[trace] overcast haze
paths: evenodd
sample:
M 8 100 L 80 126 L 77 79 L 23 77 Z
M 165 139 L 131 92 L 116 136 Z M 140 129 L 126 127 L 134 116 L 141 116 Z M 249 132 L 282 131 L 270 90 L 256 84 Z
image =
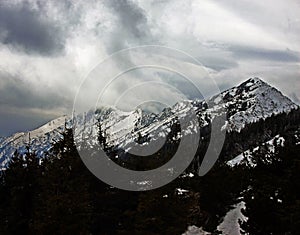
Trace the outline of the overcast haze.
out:
M 0 135 L 8 135 L 17 131 L 24 131 L 32 129 L 58 116 L 71 113 L 74 96 L 82 80 L 93 67 L 113 52 L 133 46 L 155 44 L 176 48 L 192 55 L 204 65 L 222 90 L 242 82 L 250 77 L 258 76 L 280 90 L 299 104 L 300 90 L 299 74 L 300 56 L 300 2 L 296 0 L 239 1 L 233 0 L 184 0 L 140 0 L 126 1 L 110 0 L 94 1 L 90 0 L 74 1 L 62 1 L 38 0 L 28 1 L 0 0 Z M 111 94 L 118 95 L 118 87 Z

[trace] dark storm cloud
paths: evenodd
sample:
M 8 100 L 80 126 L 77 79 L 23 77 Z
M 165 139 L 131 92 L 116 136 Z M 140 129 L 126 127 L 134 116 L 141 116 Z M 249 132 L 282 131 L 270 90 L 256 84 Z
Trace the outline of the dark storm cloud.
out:
M 139 38 L 147 36 L 147 29 L 145 29 L 145 25 L 147 24 L 147 19 L 143 10 L 129 0 L 111 0 L 110 2 L 109 0 L 109 5 L 118 15 L 120 19 L 120 22 L 125 29 L 131 33 L 134 37 Z
M 130 0 L 112 0 L 106 2 L 108 7 L 113 10 L 118 18 L 118 22 L 119 26 L 110 39 L 109 45 L 107 43 L 108 52 L 111 53 L 121 49 L 128 47 L 128 44 L 139 45 L 152 43 L 153 39 L 150 32 L 147 18 L 144 11 L 138 6 Z
M 70 109 L 72 105 L 72 100 L 70 100 L 61 92 L 51 89 L 45 89 L 31 83 L 27 80 L 22 79 L 19 77 L 13 76 L 7 73 L 0 73 L 0 115 L 1 119 L 0 126 L 0 135 L 7 136 L 19 131 L 31 130 L 51 120 L 60 115 L 58 110 L 62 107 L 65 109 Z
M 60 94 L 56 91 L 58 90 L 46 89 L 43 87 L 39 87 L 38 84 L 32 84 L 27 80 L 22 79 L 19 77 L 13 76 L 7 73 L 0 73 L 0 106 L 4 106 L 8 104 L 10 107 L 24 109 L 28 109 L 32 108 L 49 110 L 54 109 L 60 107 L 70 107 L 72 101 L 65 98 L 65 94 Z
M 3 136 L 8 136 L 13 134 L 17 132 L 33 130 L 34 129 L 57 117 L 57 115 L 50 115 L 48 114 L 46 115 L 34 113 L 27 112 L 29 113 L 24 113 L 23 111 L 19 111 L 18 115 L 10 113 L 8 110 L 0 108 L 0 115 L 1 119 L 0 126 L 0 137 Z
M 43 16 L 43 12 L 39 12 L 31 8 L 29 4 L 25 2 L 20 5 L 11 5 L 7 6 L 3 4 L 0 4 L 0 29 L 2 33 L 0 40 L 1 40 L 3 44 L 10 45 L 21 49 L 28 53 L 35 53 L 43 55 L 54 55 L 58 54 L 62 52 L 64 48 L 64 44 L 62 32 L 59 27 L 52 22 L 47 21 Z
M 110 54 L 129 47 L 133 47 L 141 45 L 152 44 L 160 44 L 158 39 L 154 39 L 151 33 L 150 29 L 150 25 L 147 18 L 146 12 L 134 2 L 130 0 L 110 0 L 104 2 L 108 10 L 112 12 L 117 18 L 116 27 L 113 32 L 109 36 L 109 41 L 104 44 L 109 55 Z M 123 56 L 119 56 L 114 58 L 116 66 L 119 66 L 119 64 L 127 64 L 128 67 L 135 66 L 130 57 L 128 53 Z M 144 77 L 143 70 L 135 70 L 135 77 Z M 117 90 L 123 90 L 126 82 L 125 82 L 116 87 Z
M 298 16 L 299 8 L 291 3 L 298 1 L 279 1 L 275 4 L 271 1 L 235 1 L 231 0 L 217 1 L 188 1 L 173 0 L 169 1 L 111 0 L 66 0 L 62 1 L 42 0 L 0 0 L 0 135 L 27 129 L 32 129 L 41 124 L 39 120 L 49 120 L 56 116 L 71 112 L 71 100 L 75 95 L 81 79 L 95 64 L 118 50 L 146 44 L 155 44 L 173 47 L 186 52 L 197 58 L 202 64 L 212 69 L 211 74 L 217 81 L 221 90 L 229 88 L 254 75 L 270 80 L 287 94 L 295 93 L 294 101 L 300 97 L 297 87 L 299 68 L 299 38 L 300 20 Z M 198 97 L 190 84 L 172 79 L 168 82 L 193 97 Z M 123 79 L 119 86 L 115 86 L 111 97 L 116 96 L 126 87 L 130 86 L 131 82 Z M 132 56 L 125 56 L 116 59 L 116 67 L 120 64 L 132 65 Z M 131 79 L 146 79 L 147 70 L 138 70 Z M 158 89 L 156 94 L 163 94 L 163 90 Z M 178 65 L 185 62 L 178 58 Z M 152 91 L 145 91 L 146 96 Z
M 269 61 L 288 62 L 299 62 L 300 60 L 300 56 L 294 52 L 290 50 L 273 50 L 260 48 L 252 47 L 236 46 L 232 46 L 228 48 L 233 54 L 234 57 L 238 59 L 248 59 L 265 60 Z

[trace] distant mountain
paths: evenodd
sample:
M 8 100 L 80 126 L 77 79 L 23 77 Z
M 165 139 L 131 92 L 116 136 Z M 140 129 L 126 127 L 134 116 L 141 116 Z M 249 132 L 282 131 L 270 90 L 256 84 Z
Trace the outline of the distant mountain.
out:
M 66 127 L 76 127 L 76 134 L 75 139 L 79 141 L 87 138 L 90 145 L 97 140 L 98 130 L 97 123 L 97 119 L 100 118 L 102 127 L 105 131 L 109 145 L 121 147 L 125 149 L 140 136 L 147 136 L 148 139 L 154 140 L 162 136 L 166 136 L 170 130 L 172 121 L 179 116 L 186 115 L 192 107 L 198 117 L 198 122 L 192 122 L 185 132 L 190 133 L 197 131 L 196 124 L 200 129 L 209 125 L 210 121 L 222 113 L 226 112 L 227 118 L 226 124 L 222 128 L 229 133 L 234 132 L 240 133 L 247 125 L 284 113 L 288 113 L 299 108 L 297 105 L 275 88 L 258 78 L 251 78 L 238 86 L 234 87 L 214 96 L 206 102 L 203 100 L 188 100 L 177 103 L 172 107 L 164 109 L 159 115 L 146 113 L 139 109 L 130 112 L 126 112 L 111 108 L 102 108 L 96 111 L 96 115 L 92 112 L 76 115 L 72 121 L 70 117 L 65 116 L 59 117 L 32 131 L 17 133 L 9 137 L 0 139 L 0 167 L 4 169 L 16 150 L 23 154 L 26 150 L 25 146 L 29 145 L 32 151 L 36 152 L 38 156 L 43 156 L 43 154 L 51 149 L 51 144 L 62 138 L 62 133 Z

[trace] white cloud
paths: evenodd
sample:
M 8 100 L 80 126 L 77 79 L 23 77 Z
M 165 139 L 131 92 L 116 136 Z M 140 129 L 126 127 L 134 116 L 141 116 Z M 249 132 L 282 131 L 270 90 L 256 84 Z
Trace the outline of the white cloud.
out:
M 43 100 L 52 100 L 53 96 L 62 97 L 63 102 L 54 104 L 49 111 L 49 106 L 28 107 L 25 101 L 23 111 L 33 110 L 32 117 L 38 112 L 42 115 L 49 115 L 49 120 L 54 114 L 59 115 L 71 112 L 72 100 L 83 78 L 100 62 L 112 53 L 130 46 L 135 46 L 147 44 L 157 44 L 176 48 L 191 54 L 206 66 L 211 75 L 222 88 L 227 88 L 251 76 L 259 76 L 277 87 L 295 100 L 299 100 L 300 16 L 300 4 L 297 0 L 263 1 L 236 1 L 232 0 L 218 1 L 179 0 L 159 1 L 154 0 L 102 1 L 85 0 L 75 1 L 43 1 L 43 5 L 39 0 L 19 1 L 2 1 L 2 6 L 9 7 L 10 11 L 25 9 L 27 18 L 31 21 L 43 19 L 35 24 L 45 26 L 45 32 L 57 32 L 56 38 L 61 40 L 63 47 L 56 51 L 57 41 L 45 51 L 37 47 L 27 38 L 23 42 L 21 36 L 12 42 L 7 41 L 7 35 L 19 35 L 15 28 L 6 27 L 11 24 L 3 24 L 6 28 L 0 32 L 0 71 L 7 75 L 4 80 L 14 85 L 12 78 L 22 80 L 28 89 L 27 95 L 29 100 L 43 96 Z M 118 96 L 123 88 L 148 79 L 152 76 L 154 80 L 159 81 L 162 73 L 150 73 L 142 78 L 137 75 L 122 81 L 111 88 L 108 99 L 113 99 Z M 13 106 L 13 100 L 7 99 L 5 104 L 0 103 L 1 113 L 5 113 L 8 106 Z M 17 116 L 20 108 L 11 107 L 9 112 Z M 153 89 L 144 92 L 150 100 L 153 96 Z M 155 92 L 163 96 L 165 87 Z M 44 38 L 39 38 L 39 45 L 44 45 Z M 180 61 L 172 61 L 180 66 L 185 66 Z M 105 79 L 94 85 L 103 86 Z M 31 35 L 34 40 L 34 30 L 30 30 Z M 5 86 L 0 82 L 0 92 Z M 193 79 L 197 80 L 197 74 L 193 74 Z M 32 17 L 27 13 L 31 11 L 34 13 Z M 19 18 L 13 18 L 17 23 Z M 56 53 L 51 53 L 52 48 Z

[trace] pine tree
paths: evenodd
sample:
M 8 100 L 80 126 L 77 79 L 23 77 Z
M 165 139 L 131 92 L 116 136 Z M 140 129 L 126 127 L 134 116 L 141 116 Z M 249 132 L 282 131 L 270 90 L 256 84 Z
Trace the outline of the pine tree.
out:
M 35 202 L 38 196 L 40 171 L 39 160 L 35 153 L 31 151 L 30 145 L 28 143 L 25 154 L 21 154 L 16 151 L 8 167 L 4 173 L 1 180 L 1 193 L 3 197 L 1 201 L 1 205 L 3 216 L 1 220 L 2 226 L 0 226 L 3 233 L 16 234 L 28 234 L 32 231 L 33 215 L 35 206 Z
M 47 159 L 43 160 L 42 169 L 40 196 L 38 203 L 38 208 L 36 208 L 34 216 L 34 232 L 38 234 L 88 234 L 90 223 L 89 225 L 91 211 L 89 197 L 89 180 L 90 174 L 83 164 L 74 145 L 73 134 L 72 129 L 66 129 L 63 134 L 63 138 L 60 142 L 55 143 Z

